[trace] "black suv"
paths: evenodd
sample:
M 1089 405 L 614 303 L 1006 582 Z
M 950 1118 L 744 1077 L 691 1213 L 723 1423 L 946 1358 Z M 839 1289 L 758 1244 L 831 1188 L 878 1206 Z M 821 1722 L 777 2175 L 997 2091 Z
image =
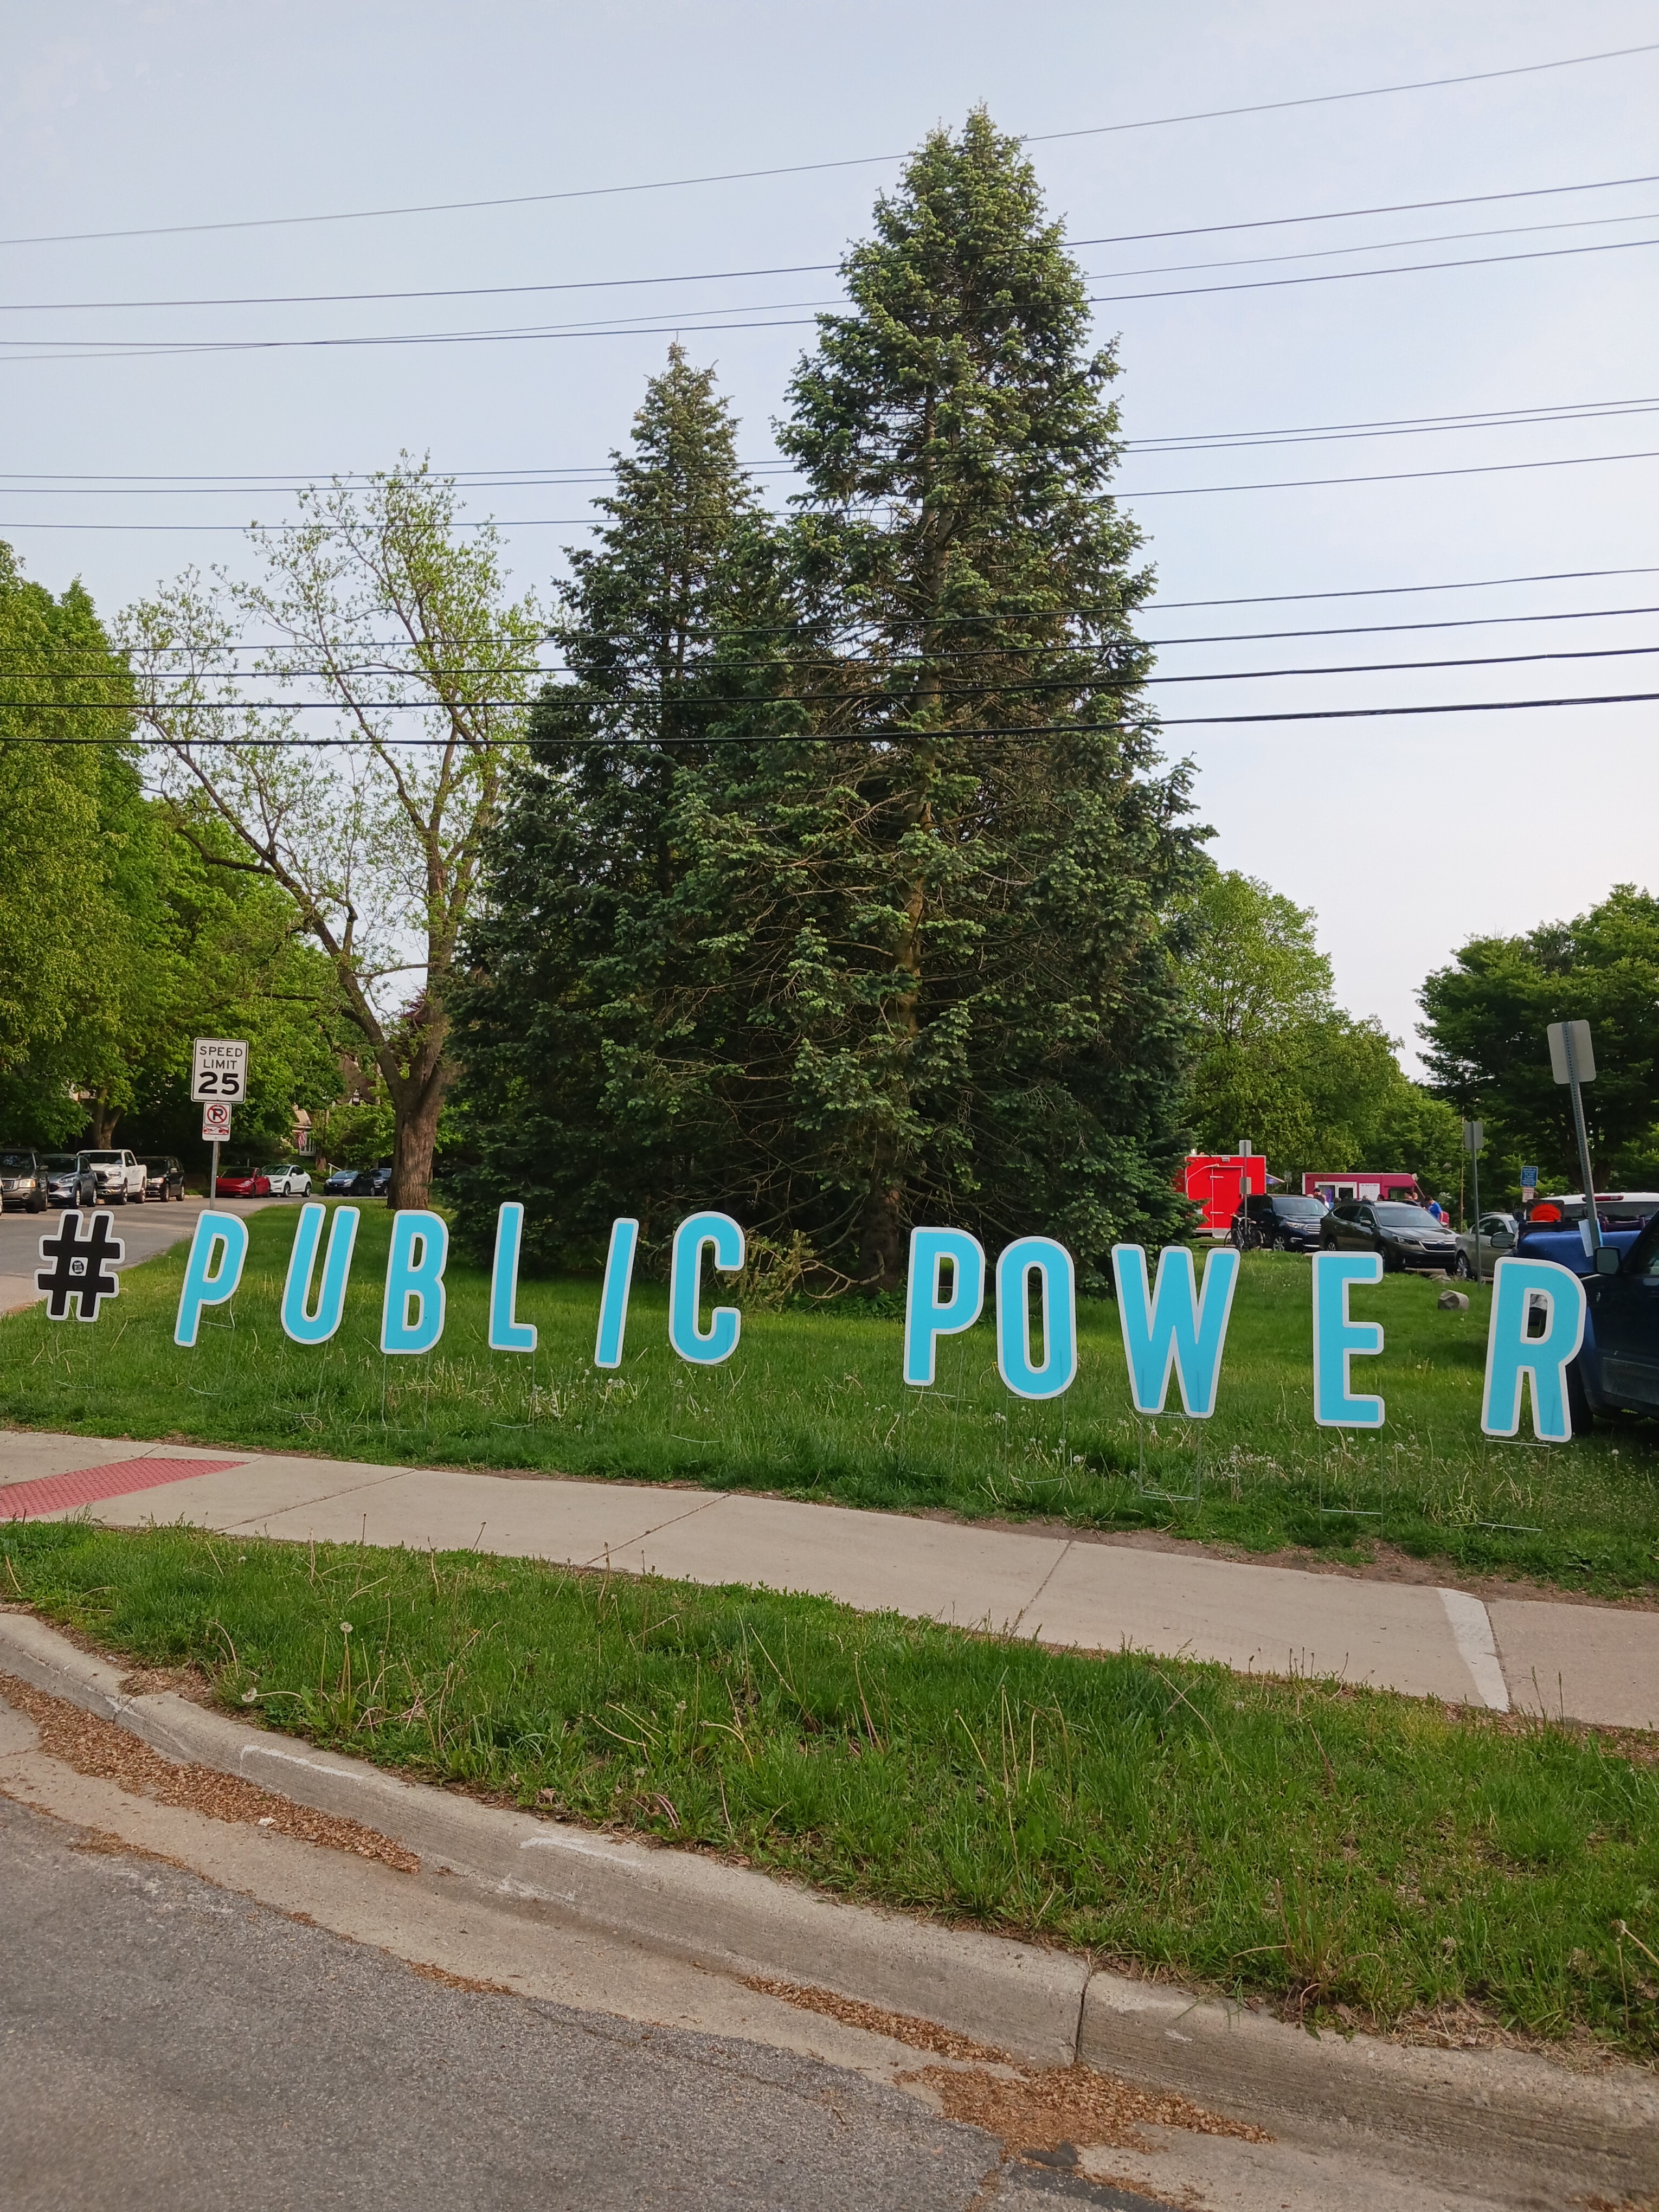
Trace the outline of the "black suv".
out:
M 21 1207 L 36 1213 L 45 1211 L 48 1202 L 46 1171 L 43 1160 L 31 1149 L 0 1150 L 0 1211 L 7 1207 Z
M 1379 1200 L 1375 1201 L 1344 1201 L 1332 1209 L 1321 1226 L 1321 1248 L 1380 1251 L 1385 1273 L 1409 1270 L 1455 1272 L 1463 1254 L 1454 1232 L 1424 1207 L 1401 1201 Z
M 146 1178 L 145 1199 L 164 1202 L 173 1199 L 182 1202 L 185 1194 L 184 1171 L 178 1159 L 171 1156 L 141 1156 L 141 1163 L 144 1168 Z
M 1321 1226 L 1328 1211 L 1323 1200 L 1316 1196 L 1291 1194 L 1248 1195 L 1234 1215 L 1230 1230 L 1231 1241 L 1241 1250 L 1267 1249 L 1285 1251 L 1308 1251 L 1319 1247 Z

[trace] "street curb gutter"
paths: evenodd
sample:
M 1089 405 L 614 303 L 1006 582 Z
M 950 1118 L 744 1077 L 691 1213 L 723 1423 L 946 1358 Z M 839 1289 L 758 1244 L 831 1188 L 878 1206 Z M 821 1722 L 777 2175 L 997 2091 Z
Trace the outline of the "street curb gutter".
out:
M 122 1669 L 88 1654 L 27 1612 L 0 1609 L 0 1671 L 118 1723 L 167 1756 L 243 1777 L 301 1804 L 360 1822 L 529 1912 L 574 1923 L 718 1972 L 804 1984 L 945 2026 L 1030 2063 L 1062 2066 L 1076 2060 L 1291 2134 L 1376 2136 L 1449 2159 L 1526 2158 L 1576 2184 L 1631 2191 L 1650 2185 L 1659 2166 L 1659 2075 L 1634 2065 L 1585 2074 L 1525 2053 L 1401 2047 L 1368 2037 L 1313 2036 L 1262 2014 L 1089 1968 L 1082 1959 L 975 1931 L 943 1929 L 865 1906 L 838 1903 L 794 1883 L 668 1848 L 645 1848 L 405 1781 L 364 1762 L 242 1723 L 170 1692 L 128 1695 Z
M 87 1654 L 28 1614 L 0 1612 L 0 1665 L 49 1693 L 113 1721 L 170 1758 L 238 1775 L 314 1809 L 354 1820 L 414 1851 L 428 1868 L 446 1867 L 486 1886 L 496 1895 L 720 1972 L 821 1986 L 890 2010 L 925 2017 L 1040 2065 L 1067 2065 L 1074 2059 L 1088 1966 L 1081 1958 L 969 1930 L 957 1931 L 831 1899 L 795 1884 L 689 1853 L 634 1844 L 403 1780 L 367 1763 L 240 1723 L 171 1693 L 126 1695 L 120 1669 Z

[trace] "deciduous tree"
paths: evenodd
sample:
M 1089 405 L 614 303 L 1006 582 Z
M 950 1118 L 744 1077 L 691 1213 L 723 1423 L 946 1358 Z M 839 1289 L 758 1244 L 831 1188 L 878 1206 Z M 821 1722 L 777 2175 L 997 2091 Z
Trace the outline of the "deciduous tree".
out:
M 287 534 L 252 532 L 264 574 L 252 584 L 187 577 L 125 619 L 140 712 L 165 748 L 164 786 L 184 836 L 203 814 L 229 836 L 231 854 L 202 836 L 198 846 L 208 866 L 242 869 L 282 886 L 331 966 L 343 1014 L 379 1067 L 396 1108 L 392 1206 L 426 1204 L 439 1115 L 453 1075 L 450 999 L 460 933 L 477 894 L 483 840 L 495 817 L 507 756 L 519 744 L 544 628 L 532 599 L 508 600 L 493 532 L 462 532 L 452 485 L 407 465 L 354 489 L 340 483 L 302 495 L 302 523 Z M 233 672 L 231 656 L 250 623 L 268 643 L 246 679 Z M 260 703 L 286 686 L 295 705 Z M 327 708 L 328 716 L 302 711 L 306 698 Z

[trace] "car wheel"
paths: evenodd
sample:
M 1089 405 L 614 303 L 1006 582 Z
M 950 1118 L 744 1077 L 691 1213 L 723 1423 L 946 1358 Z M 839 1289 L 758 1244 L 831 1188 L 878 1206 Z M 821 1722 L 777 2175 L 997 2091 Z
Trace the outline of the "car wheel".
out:
M 1460 1250 L 1452 1271 L 1454 1277 L 1460 1281 L 1471 1279 L 1473 1272 L 1468 1255 Z

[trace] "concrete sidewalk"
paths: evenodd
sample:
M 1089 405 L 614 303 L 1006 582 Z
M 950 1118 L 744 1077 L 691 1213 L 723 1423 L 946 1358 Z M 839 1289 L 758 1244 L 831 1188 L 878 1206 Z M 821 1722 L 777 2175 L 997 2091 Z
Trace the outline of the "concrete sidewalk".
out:
M 12 1431 L 0 1434 L 0 1520 L 88 1512 L 115 1526 L 172 1522 L 276 1537 L 482 1552 L 715 1583 L 758 1584 L 1090 1651 L 1133 1647 L 1157 1656 L 1218 1660 L 1240 1671 L 1332 1678 L 1457 1703 L 1535 1711 L 1602 1725 L 1659 1729 L 1659 1613 L 1518 1599 L 1486 1602 L 1465 1591 L 1303 1571 L 1059 1535 L 978 1529 L 965 1524 L 665 1486 L 507 1477 Z

